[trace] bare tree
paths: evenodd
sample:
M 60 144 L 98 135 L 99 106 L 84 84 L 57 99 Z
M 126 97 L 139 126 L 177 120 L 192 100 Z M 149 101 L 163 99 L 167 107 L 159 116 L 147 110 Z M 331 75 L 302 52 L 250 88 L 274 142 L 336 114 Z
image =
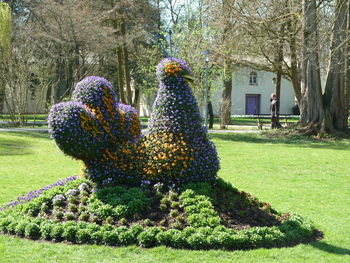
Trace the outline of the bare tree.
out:
M 1 72 L 0 79 L 0 114 L 4 108 L 5 96 L 6 78 L 4 78 L 6 75 L 6 64 L 10 63 L 12 51 L 11 38 L 11 31 L 12 25 L 11 14 L 11 10 L 8 4 L 4 3 L 0 3 L 0 68 Z
M 29 90 L 31 79 L 33 62 L 32 59 L 32 52 L 30 45 L 20 32 L 17 32 L 13 43 L 13 51 L 10 59 L 1 61 L 4 63 L 0 69 L 0 75 L 5 87 L 5 103 L 6 113 L 10 115 L 10 119 L 13 125 L 22 125 L 26 123 L 27 119 L 28 102 L 30 98 Z

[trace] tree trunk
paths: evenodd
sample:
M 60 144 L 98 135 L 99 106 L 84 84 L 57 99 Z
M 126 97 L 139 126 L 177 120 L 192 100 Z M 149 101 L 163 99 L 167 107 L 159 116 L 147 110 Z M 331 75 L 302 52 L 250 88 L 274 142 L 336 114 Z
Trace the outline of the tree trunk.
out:
M 0 112 L 1 114 L 4 110 L 6 92 L 5 89 L 6 85 L 6 81 L 7 69 L 5 65 L 11 60 L 12 52 L 11 34 L 12 28 L 12 23 L 11 10 L 10 6 L 6 3 L 0 3 L 0 60 L 0 67 L 2 67 L 0 71 Z
M 283 51 L 284 41 L 283 37 L 285 29 L 285 24 L 281 25 L 280 34 L 281 34 L 278 45 L 277 46 L 277 51 L 276 60 L 275 62 L 277 66 L 276 80 L 275 87 L 275 93 L 277 97 L 277 101 L 276 108 L 278 114 L 276 115 L 277 119 L 276 120 L 278 124 L 279 122 L 279 115 L 281 100 L 280 101 L 281 95 L 280 97 L 281 92 L 281 88 L 282 72 L 283 57 L 284 53 Z
M 224 89 L 222 94 L 221 111 L 220 125 L 221 129 L 226 129 L 229 124 L 230 124 L 231 120 L 231 116 L 232 98 L 232 74 L 230 68 L 231 68 L 228 62 L 226 61 L 225 60 L 224 69 L 224 82 L 223 80 Z
M 333 32 L 330 53 L 330 60 L 326 83 L 324 97 L 326 117 L 325 125 L 326 131 L 331 131 L 334 129 L 345 129 L 347 126 L 348 113 L 343 110 L 346 108 L 346 89 L 345 85 L 346 61 L 346 55 L 347 46 L 345 45 L 347 36 L 346 32 L 347 28 L 348 0 L 337 0 L 336 3 L 335 16 L 335 20 L 332 32 Z
M 132 106 L 137 109 L 139 101 L 140 91 L 139 84 L 138 86 L 136 82 L 135 87 L 135 89 L 133 101 Z
M 122 49 L 119 45 L 117 51 L 117 64 L 118 78 L 119 94 L 120 98 L 120 102 L 124 104 L 126 103 L 125 99 L 124 86 L 123 75 L 122 58 Z
M 299 106 L 300 108 L 301 96 L 301 89 L 300 76 L 298 68 L 297 50 L 296 41 L 295 29 L 294 29 L 294 25 L 295 24 L 291 25 L 290 30 L 291 31 L 292 31 L 290 38 L 290 51 L 291 71 L 291 80 L 296 99 Z M 291 23 L 296 23 L 292 21 Z
M 0 114 L 3 114 L 4 110 L 5 94 L 5 85 L 2 80 L 1 82 L 0 80 Z
M 123 42 L 122 46 L 123 50 L 124 66 L 126 93 L 126 103 L 130 105 L 132 104 L 132 100 L 131 81 L 129 65 L 128 52 L 126 41 L 126 32 L 125 23 L 124 19 L 122 19 L 121 26 L 121 33 L 123 37 Z
M 213 129 L 214 117 L 213 109 L 212 104 L 212 102 L 210 101 L 208 102 L 208 106 L 209 122 L 209 129 Z
M 211 96 L 209 94 L 208 97 L 208 110 L 209 120 L 208 127 L 209 129 L 213 129 L 214 117 L 213 108 L 211 100 Z M 208 84 L 208 93 L 210 94 L 211 87 L 211 83 L 209 86 Z
M 220 112 L 220 129 L 226 129 L 228 125 L 229 125 L 231 121 L 232 93 L 232 81 L 231 62 L 224 58 L 224 67 L 223 65 L 224 70 L 223 83 L 224 89 L 222 95 L 221 107 Z M 226 43 L 229 30 L 230 26 L 230 14 L 229 10 L 230 10 L 231 1 L 227 0 L 223 0 L 222 11 L 224 22 L 224 28 L 223 32 L 222 43 L 224 44 Z
M 348 5 L 348 9 L 347 28 L 347 44 L 345 48 L 346 52 L 345 54 L 347 54 L 345 59 L 345 94 L 346 100 L 345 109 L 344 109 L 347 114 L 349 114 L 350 107 L 349 109 L 350 101 L 350 40 L 350 2 Z M 348 120 L 346 120 L 346 124 L 348 128 Z
M 303 57 L 302 80 L 301 82 L 302 86 L 302 97 L 300 110 L 301 112 L 301 125 L 308 128 L 308 132 L 320 131 L 322 123 L 324 119 L 324 110 L 321 85 L 318 51 L 318 43 L 317 8 L 315 0 L 303 0 L 303 31 L 304 35 L 303 48 Z
M 46 94 L 45 105 L 45 112 L 48 113 L 52 104 L 52 89 L 51 85 L 50 85 L 47 90 Z

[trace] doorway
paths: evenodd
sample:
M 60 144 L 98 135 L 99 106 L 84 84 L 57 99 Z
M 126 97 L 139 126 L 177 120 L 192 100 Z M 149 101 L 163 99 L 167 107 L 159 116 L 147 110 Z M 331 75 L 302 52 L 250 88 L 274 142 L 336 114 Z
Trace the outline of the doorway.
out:
M 246 94 L 246 115 L 251 115 L 260 114 L 260 94 Z

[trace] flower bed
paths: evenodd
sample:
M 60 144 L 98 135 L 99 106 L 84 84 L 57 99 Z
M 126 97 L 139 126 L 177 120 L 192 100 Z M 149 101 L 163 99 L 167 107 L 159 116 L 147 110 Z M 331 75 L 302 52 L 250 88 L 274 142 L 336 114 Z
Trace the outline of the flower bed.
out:
M 68 242 L 82 244 L 92 244 L 116 246 L 122 246 L 134 244 L 144 247 L 151 247 L 161 245 L 177 248 L 198 249 L 247 249 L 261 247 L 277 247 L 295 244 L 317 238 L 318 233 L 310 221 L 294 215 L 280 213 L 272 209 L 266 204 L 234 188 L 230 185 L 220 180 L 213 184 L 205 183 L 195 183 L 184 185 L 180 188 L 165 189 L 161 184 L 153 186 L 145 185 L 141 188 L 134 188 L 126 186 L 121 186 L 98 189 L 94 188 L 94 183 L 86 179 L 78 179 L 73 181 L 69 181 L 63 186 L 58 186 L 47 190 L 28 202 L 19 204 L 14 207 L 8 207 L 0 213 L 0 233 L 9 234 L 32 239 L 50 240 L 56 242 Z M 231 195 L 229 206 L 238 211 L 247 211 L 247 215 L 234 216 L 230 218 L 236 220 L 236 224 L 228 224 L 230 213 L 223 213 L 218 204 L 222 201 L 215 198 L 223 195 Z M 263 213 L 268 221 L 257 223 Z

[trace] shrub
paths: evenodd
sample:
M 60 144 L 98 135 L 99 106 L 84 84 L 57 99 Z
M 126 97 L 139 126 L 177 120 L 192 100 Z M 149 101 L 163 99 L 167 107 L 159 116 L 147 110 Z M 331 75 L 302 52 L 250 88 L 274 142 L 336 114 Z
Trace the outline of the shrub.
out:
M 117 245 L 119 241 L 118 234 L 116 231 L 105 231 L 103 235 L 103 239 L 105 244 L 112 246 L 116 246 Z
M 86 196 L 89 192 L 90 193 L 91 188 L 88 184 L 84 182 L 85 183 L 80 184 L 78 188 L 78 189 L 80 192 L 82 196 Z
M 166 232 L 169 232 L 172 236 L 172 242 L 171 246 L 175 248 L 185 248 L 189 245 L 188 244 L 186 240 L 186 234 L 182 231 L 175 229 L 171 229 Z
M 18 222 L 16 221 L 12 221 L 11 223 L 7 225 L 7 232 L 10 234 L 16 234 L 16 229 Z
M 157 241 L 160 245 L 171 246 L 172 246 L 173 242 L 172 241 L 174 233 L 169 230 L 170 231 L 163 231 L 159 232 L 156 236 Z
M 6 218 L 0 218 L 0 232 L 5 233 L 9 232 L 8 231 L 8 225 L 10 225 L 12 221 L 11 220 L 11 219 L 4 217 Z
M 189 189 L 180 194 L 180 199 L 183 203 L 185 212 L 188 214 L 188 221 L 192 226 L 197 227 L 204 227 L 208 226 L 214 228 L 220 225 L 221 221 L 211 202 L 210 201 L 209 197 L 202 195 L 197 195 L 193 190 Z
M 92 233 L 91 237 L 92 241 L 96 244 L 102 244 L 104 240 L 104 232 L 102 231 L 95 231 L 97 232 Z
M 147 248 L 156 246 L 158 243 L 157 237 L 156 237 L 159 232 L 161 232 L 161 230 L 157 227 L 151 227 L 142 232 L 137 236 L 138 242 L 140 246 L 145 247 Z
M 167 206 L 168 205 L 162 204 L 161 203 L 159 207 L 161 211 L 166 211 L 168 209 Z
M 50 210 L 50 208 L 49 204 L 45 203 L 44 202 L 41 206 L 41 210 L 40 208 L 41 212 L 42 212 L 47 214 Z
M 62 240 L 63 238 L 64 227 L 62 225 L 58 224 L 54 224 L 54 225 L 51 230 L 51 234 L 50 235 L 52 240 L 56 242 L 58 242 Z
M 136 225 L 132 225 L 130 228 L 130 232 L 134 235 L 133 236 L 136 238 L 140 233 L 144 231 L 143 227 L 141 225 L 137 224 L 134 224 Z
M 169 194 L 169 199 L 172 201 L 177 201 L 178 199 L 178 194 L 176 192 L 172 192 L 172 190 Z
M 117 218 L 123 218 L 127 216 L 128 215 L 128 211 L 129 211 L 127 206 L 123 205 L 119 205 L 114 208 L 114 216 Z
M 41 238 L 43 239 L 50 240 L 53 238 L 52 235 L 52 229 L 54 228 L 54 224 L 52 223 L 46 222 L 48 223 L 45 223 L 41 224 L 40 230 L 41 234 Z
M 90 214 L 83 212 L 85 213 L 81 213 L 79 217 L 79 220 L 82 221 L 88 221 L 90 216 L 88 215 Z
M 119 221 L 119 224 L 123 225 L 127 225 L 127 220 L 125 218 L 121 218 Z
M 66 240 L 70 242 L 76 243 L 77 233 L 77 227 L 74 225 L 66 225 L 62 234 L 62 237 Z
M 109 224 L 113 224 L 114 222 L 114 218 L 111 216 L 110 216 L 106 218 L 105 223 Z
M 29 223 L 25 228 L 25 237 L 33 239 L 37 239 L 40 238 L 41 235 L 40 230 L 40 226 L 37 224 L 33 223 Z
M 65 194 L 66 197 L 68 198 L 72 197 L 76 197 L 79 193 L 77 189 L 69 189 Z
M 198 232 L 193 234 L 187 238 L 187 242 L 190 246 L 191 248 L 198 249 L 204 249 L 208 247 L 208 244 L 206 236 L 203 234 Z
M 76 233 L 76 238 L 79 243 L 91 243 L 92 239 L 91 234 L 93 233 L 87 229 L 78 229 L 78 231 Z
M 15 228 L 15 231 L 16 235 L 20 236 L 24 236 L 25 234 L 26 227 L 28 223 L 29 222 L 27 222 L 24 220 L 20 221 L 19 221 Z
M 65 201 L 66 199 L 64 195 L 59 194 L 59 195 L 54 196 L 54 198 L 52 200 L 53 205 L 56 206 L 63 206 L 65 205 Z
M 67 221 L 74 220 L 75 220 L 75 214 L 72 212 L 66 212 L 65 214 L 65 218 Z
M 40 211 L 40 207 L 38 203 L 28 203 L 24 210 L 25 210 L 25 213 L 29 215 L 34 217 L 37 216 Z
M 62 220 L 64 216 L 64 212 L 60 210 L 54 210 L 53 215 L 56 219 L 61 220 Z
M 78 202 L 78 198 L 75 196 L 71 196 L 67 197 L 68 202 L 71 204 L 77 204 Z
M 166 206 L 168 206 L 172 203 L 171 202 L 167 197 L 163 197 L 160 202 L 162 204 Z
M 179 211 L 177 210 L 171 210 L 169 214 L 171 217 L 177 217 L 179 215 Z
M 89 197 L 87 196 L 82 196 L 80 200 L 80 201 L 82 205 L 86 205 L 89 199 Z
M 171 204 L 171 208 L 174 209 L 179 209 L 180 207 L 180 203 L 178 202 L 172 202 Z
M 78 211 L 78 209 L 77 205 L 70 203 L 68 206 L 69 211 L 74 212 L 74 213 Z
M 120 233 L 119 234 L 119 245 L 124 246 L 130 245 L 136 243 L 136 239 L 137 240 L 131 231 L 124 231 Z

